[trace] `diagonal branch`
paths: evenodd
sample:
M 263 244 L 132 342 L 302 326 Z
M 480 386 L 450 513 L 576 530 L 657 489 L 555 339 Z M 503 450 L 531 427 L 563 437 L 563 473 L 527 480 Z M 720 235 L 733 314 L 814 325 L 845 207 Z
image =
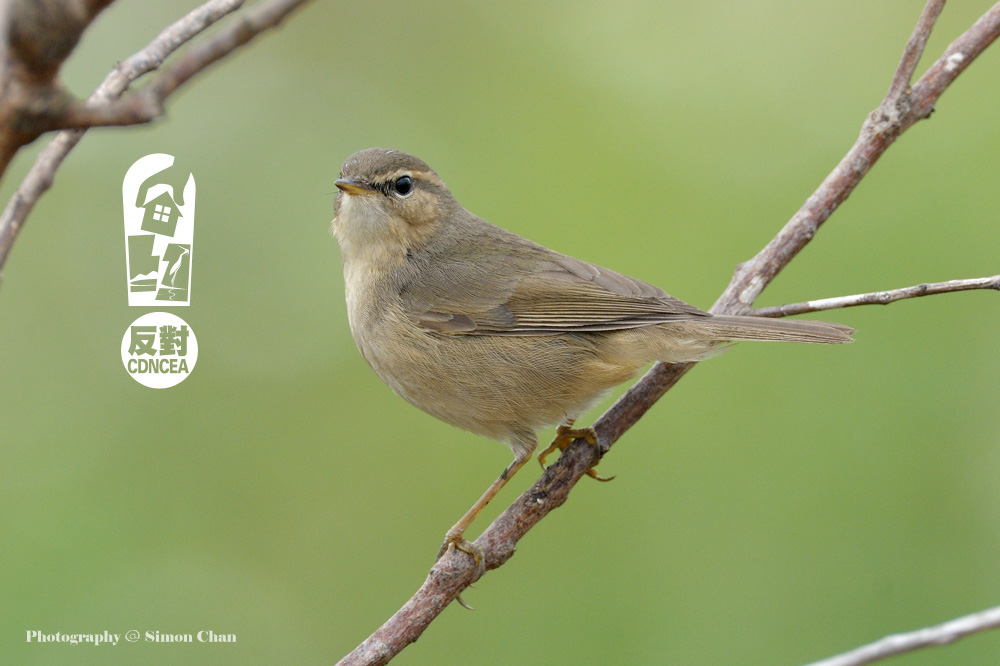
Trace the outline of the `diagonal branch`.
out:
M 338 663 L 342 666 L 385 664 L 420 635 L 442 610 L 488 570 L 497 568 L 513 555 L 517 541 L 552 510 L 564 503 L 573 486 L 645 412 L 695 364 L 657 364 L 594 423 L 601 451 L 580 440 L 573 442 L 539 480 L 502 513 L 475 542 L 485 555 L 481 568 L 467 554 L 451 549 L 435 564 L 414 596 L 373 634 Z M 710 311 L 714 313 L 738 314 L 749 312 L 756 297 L 812 238 L 825 220 L 846 199 L 875 162 L 905 129 L 929 114 L 935 101 L 961 71 L 996 38 L 1000 29 L 1000 3 L 992 8 L 950 47 L 910 91 L 891 84 L 889 94 L 864 123 L 858 140 L 840 163 L 771 242 L 752 259 L 738 266 L 731 283 Z M 908 77 L 933 25 L 939 0 L 930 0 L 905 52 L 895 77 Z
M 900 300 L 945 293 L 969 290 L 990 289 L 1000 291 L 1000 275 L 995 275 L 990 277 L 954 280 L 936 283 L 926 283 L 904 288 L 816 300 L 755 309 L 752 313 L 758 316 L 775 318 L 806 313 L 874 304 L 885 305 Z
M 806 666 L 863 666 L 893 656 L 902 654 L 926 647 L 949 644 L 967 636 L 991 629 L 1000 628 L 1000 606 L 995 607 L 957 618 L 941 624 L 901 634 L 887 636 L 877 641 L 842 654 L 813 663 Z
M 895 91 L 893 87 L 883 102 L 864 122 L 859 138 L 847 154 L 774 239 L 752 259 L 738 267 L 731 283 L 712 309 L 713 313 L 747 313 L 758 295 L 815 235 L 820 227 L 846 198 L 898 136 L 916 122 L 930 115 L 938 98 L 964 68 L 1000 35 L 1000 3 L 988 10 L 967 32 L 954 41 L 913 87 L 912 91 Z M 929 5 L 936 4 L 936 0 L 930 0 Z
M 228 24 L 210 39 L 194 45 L 186 51 L 180 59 L 164 70 L 150 86 L 142 91 L 143 96 L 151 97 L 161 104 L 174 91 L 204 69 L 249 42 L 262 32 L 275 27 L 290 13 L 310 0 L 270 0 L 256 4 L 234 22 Z
M 132 124 L 149 120 L 163 113 L 163 103 L 170 94 L 195 74 L 265 31 L 276 26 L 286 15 L 309 0 L 262 0 L 245 13 L 240 20 L 228 24 L 182 57 L 179 61 L 165 71 L 146 89 L 127 99 L 119 99 L 135 80 L 160 67 L 171 54 L 228 14 L 240 8 L 245 0 L 209 0 L 164 30 L 146 47 L 115 67 L 82 107 L 68 109 L 67 114 L 76 114 L 81 125 Z M 62 162 L 83 136 L 85 129 L 62 130 L 41 152 L 0 216 L 0 270 L 4 264 L 19 231 L 37 201 L 52 185 L 56 171 Z

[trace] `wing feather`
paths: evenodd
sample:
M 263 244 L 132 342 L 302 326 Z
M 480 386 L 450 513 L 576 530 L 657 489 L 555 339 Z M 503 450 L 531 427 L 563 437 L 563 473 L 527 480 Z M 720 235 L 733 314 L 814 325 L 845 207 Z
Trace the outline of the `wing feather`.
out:
M 490 244 L 479 242 L 442 257 L 425 257 L 411 282 L 400 291 L 404 306 L 413 320 L 426 329 L 447 334 L 481 335 L 485 334 L 542 335 L 563 332 L 607 331 L 647 326 L 665 322 L 709 316 L 705 312 L 667 294 L 655 286 L 596 265 L 559 254 L 518 237 L 505 234 Z M 489 256 L 480 255 L 482 246 L 493 246 Z

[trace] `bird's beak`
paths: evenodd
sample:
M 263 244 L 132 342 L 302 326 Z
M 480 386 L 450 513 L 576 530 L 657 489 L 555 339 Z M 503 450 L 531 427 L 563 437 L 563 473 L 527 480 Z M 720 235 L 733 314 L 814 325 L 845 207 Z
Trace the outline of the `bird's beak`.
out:
M 346 178 L 342 178 L 335 181 L 335 185 L 341 190 L 348 194 L 357 195 L 365 195 L 378 194 L 377 190 L 373 189 L 368 185 L 354 179 Z

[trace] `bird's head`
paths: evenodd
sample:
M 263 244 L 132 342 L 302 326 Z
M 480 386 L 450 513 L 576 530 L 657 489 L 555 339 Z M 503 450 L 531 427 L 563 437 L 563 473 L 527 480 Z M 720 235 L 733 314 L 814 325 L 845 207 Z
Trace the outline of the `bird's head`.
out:
M 377 148 L 371 148 L 353 154 L 343 164 L 336 185 L 339 189 L 334 207 L 335 213 L 332 229 L 347 260 L 352 254 L 379 249 L 405 252 L 420 247 L 432 236 L 451 207 L 457 205 L 446 185 L 430 167 L 420 159 L 401 151 Z

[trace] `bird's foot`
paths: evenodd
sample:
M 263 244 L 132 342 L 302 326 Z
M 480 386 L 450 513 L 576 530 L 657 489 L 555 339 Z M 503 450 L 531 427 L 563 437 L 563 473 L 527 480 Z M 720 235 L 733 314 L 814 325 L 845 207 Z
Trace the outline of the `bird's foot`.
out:
M 561 425 L 557 427 L 555 438 L 549 446 L 539 454 L 538 459 L 543 469 L 545 469 L 545 462 L 548 456 L 556 450 L 563 452 L 567 446 L 576 439 L 581 438 L 585 440 L 593 447 L 597 449 L 597 435 L 593 428 L 573 428 L 571 423 L 567 425 Z M 616 477 L 604 477 L 598 474 L 596 469 L 592 468 L 586 473 L 590 477 L 603 482 L 610 481 Z
M 480 547 L 465 539 L 462 532 L 456 532 L 449 531 L 439 551 L 436 559 L 439 559 L 452 549 L 458 550 L 468 554 L 472 557 L 475 563 L 477 571 L 477 578 L 481 576 L 485 571 L 485 553 Z
M 480 578 L 485 572 L 485 554 L 482 549 L 464 538 L 461 532 L 455 533 L 449 531 L 437 555 L 438 560 L 448 552 L 452 550 L 459 550 L 468 554 L 473 558 L 476 568 L 476 579 Z M 460 605 L 469 610 L 476 610 L 464 601 L 460 595 L 455 599 Z

